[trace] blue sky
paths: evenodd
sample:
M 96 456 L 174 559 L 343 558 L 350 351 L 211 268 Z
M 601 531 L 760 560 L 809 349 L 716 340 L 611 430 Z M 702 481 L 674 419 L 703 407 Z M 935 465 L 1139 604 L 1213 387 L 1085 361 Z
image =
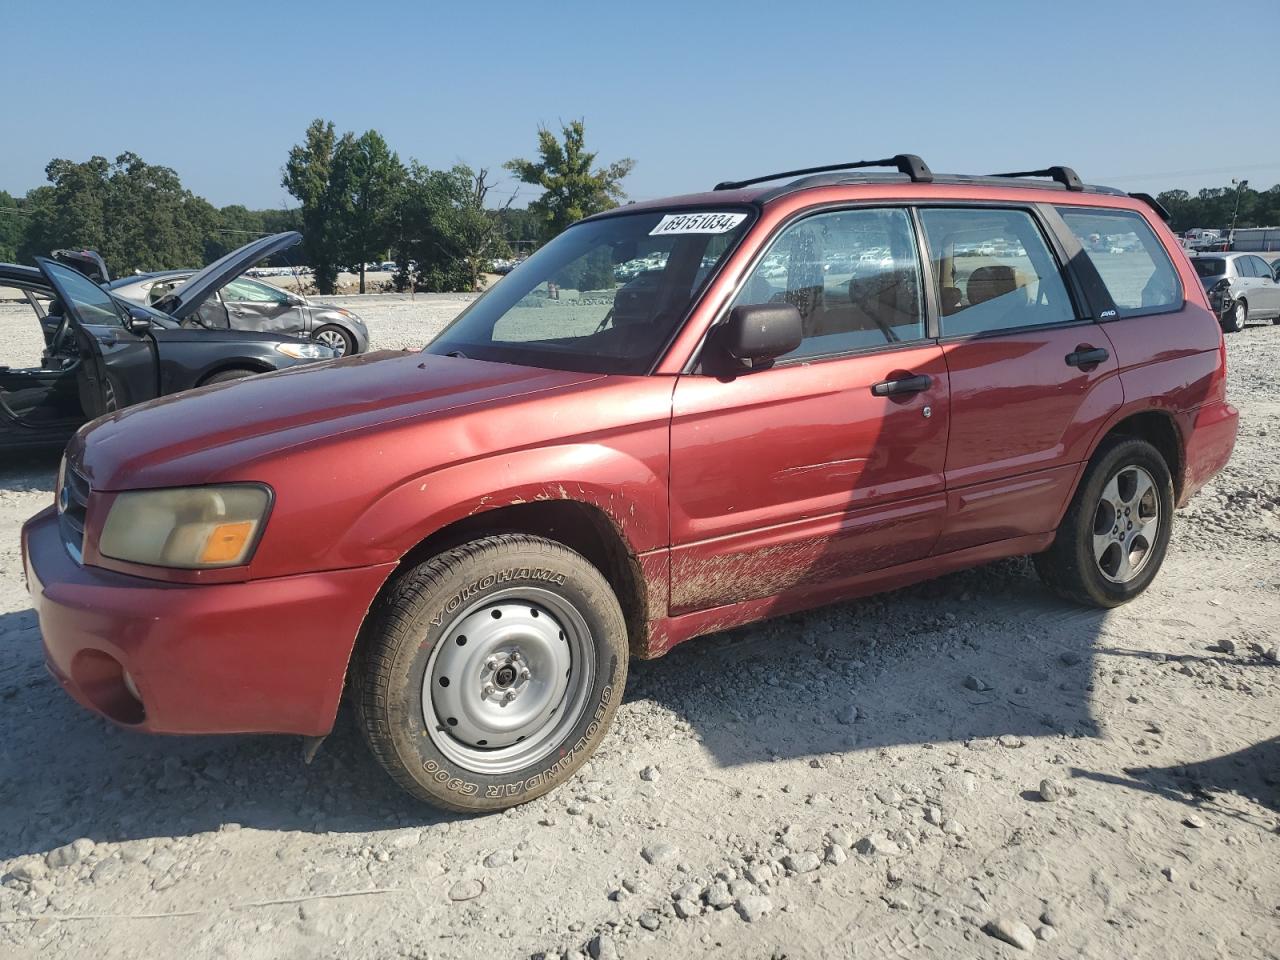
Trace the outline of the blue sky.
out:
M 1221 185 L 1240 175 L 1261 188 L 1280 181 L 1280 123 L 1265 78 L 1276 67 L 1279 9 L 1267 2 L 1031 3 L 845 3 L 790 0 L 468 3 L 182 2 L 64 3 L 8 3 L 0 88 L 27 96 L 32 120 L 9 118 L 0 159 L 0 187 L 16 194 L 44 182 L 43 167 L 55 155 L 77 160 L 129 150 L 177 170 L 186 186 L 217 204 L 292 205 L 278 181 L 287 152 L 314 116 L 333 120 L 340 131 L 378 128 L 400 155 L 436 167 L 462 161 L 499 172 L 503 160 L 532 154 L 537 126 L 582 117 L 601 161 L 631 156 L 638 162 L 625 187 L 635 200 L 705 188 L 717 181 L 795 167 L 915 151 L 938 172 L 980 172 L 1065 162 L 1088 180 L 1139 190 Z M 1254 70 L 1258 84 L 1237 86 Z M 526 186 L 518 203 L 537 195 Z

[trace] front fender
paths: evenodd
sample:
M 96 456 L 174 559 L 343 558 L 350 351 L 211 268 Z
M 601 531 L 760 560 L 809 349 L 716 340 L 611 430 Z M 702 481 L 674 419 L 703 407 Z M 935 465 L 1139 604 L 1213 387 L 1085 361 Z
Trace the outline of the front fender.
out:
M 634 555 L 668 545 L 667 479 L 652 467 L 648 458 L 600 444 L 572 443 L 557 446 L 529 449 L 445 467 L 411 479 L 385 492 L 362 513 L 336 548 L 342 565 L 358 566 L 397 561 L 426 538 L 457 521 L 501 507 L 554 500 L 579 502 L 602 510 Z

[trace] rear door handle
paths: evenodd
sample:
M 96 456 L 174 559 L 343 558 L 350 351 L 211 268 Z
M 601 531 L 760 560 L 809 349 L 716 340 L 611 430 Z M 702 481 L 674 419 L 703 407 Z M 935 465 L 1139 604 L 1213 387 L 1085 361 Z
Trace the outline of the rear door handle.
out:
M 876 396 L 891 396 L 922 392 L 930 388 L 932 381 L 931 377 L 924 375 L 917 375 L 898 379 L 888 380 L 876 383 L 871 386 L 871 393 Z
M 1110 355 L 1106 348 L 1082 348 L 1066 355 L 1065 362 L 1069 365 L 1082 369 L 1086 367 L 1095 366 L 1108 360 Z

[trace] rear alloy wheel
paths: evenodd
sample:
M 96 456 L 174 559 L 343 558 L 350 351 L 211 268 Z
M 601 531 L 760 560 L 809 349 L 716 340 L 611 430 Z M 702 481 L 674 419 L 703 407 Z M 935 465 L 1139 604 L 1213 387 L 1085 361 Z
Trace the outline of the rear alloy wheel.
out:
M 1238 332 L 1246 326 L 1248 318 L 1248 308 L 1245 300 L 1237 300 L 1234 306 L 1223 319 L 1222 325 L 1227 332 Z
M 327 324 L 316 329 L 312 335 L 313 339 L 333 349 L 337 357 L 342 357 L 354 352 L 355 348 L 354 339 L 349 332 L 334 324 Z
M 1149 443 L 1138 438 L 1114 437 L 1104 442 L 1095 455 L 1057 531 L 1053 545 L 1033 558 L 1037 571 L 1046 584 L 1061 596 L 1090 606 L 1113 607 L 1130 600 L 1145 590 L 1158 572 L 1168 548 L 1173 510 L 1173 492 L 1171 474 L 1161 454 Z
M 532 536 L 502 535 L 474 541 L 437 556 L 403 573 L 375 606 L 363 631 L 352 681 L 363 731 L 373 753 L 395 781 L 411 794 L 436 805 L 467 812 L 495 811 L 534 799 L 568 779 L 603 739 L 621 698 L 627 671 L 627 636 L 621 609 L 607 581 L 586 559 L 560 544 Z

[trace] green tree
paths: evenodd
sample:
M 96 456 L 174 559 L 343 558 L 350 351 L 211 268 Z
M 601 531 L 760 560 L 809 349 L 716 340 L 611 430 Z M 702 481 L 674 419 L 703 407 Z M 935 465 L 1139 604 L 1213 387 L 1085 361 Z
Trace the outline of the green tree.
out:
M 216 210 L 207 202 L 185 189 L 173 169 L 148 164 L 134 153 L 124 153 L 111 162 L 97 155 L 82 163 L 56 158 L 45 169 L 51 186 L 31 190 L 26 199 L 27 222 L 18 254 L 24 261 L 59 247 L 83 247 L 99 250 L 113 274 L 198 265 L 203 261 L 204 243 L 216 220 Z
M 397 247 L 402 268 L 398 283 L 405 285 L 411 281 L 423 289 L 436 292 L 473 291 L 479 288 L 483 274 L 490 270 L 494 259 L 509 253 L 497 211 L 486 206 L 492 187 L 487 169 L 474 170 L 462 163 L 448 170 L 432 170 L 414 161 L 404 184 L 396 219 Z M 406 266 L 411 259 L 417 263 L 417 277 L 408 278 Z
M 25 211 L 20 200 L 12 196 L 7 192 L 0 189 L 0 261 L 11 262 L 16 260 L 25 229 Z
M 584 217 L 615 207 L 625 196 L 620 183 L 634 168 L 634 160 L 625 158 L 603 167 L 592 168 L 597 155 L 584 149 L 584 121 L 576 120 L 562 127 L 563 143 L 547 128 L 541 127 L 538 132 L 538 160 L 512 159 L 503 165 L 520 180 L 544 189 L 542 196 L 529 204 L 529 209 L 540 220 L 542 238 L 546 240 L 556 236 L 571 224 Z
M 406 169 L 377 131 L 369 130 L 358 138 L 345 134 L 335 147 L 331 175 L 332 191 L 335 197 L 335 211 L 344 221 L 339 225 L 339 244 L 343 261 L 359 275 L 359 293 L 365 293 L 365 263 L 383 256 L 393 239 L 396 223 L 396 201 Z
M 282 184 L 301 204 L 304 239 L 303 245 L 319 291 L 325 294 L 334 293 L 341 256 L 341 233 L 343 212 L 340 208 L 341 198 L 333 188 L 332 179 L 336 141 L 334 124 L 317 118 L 308 126 L 303 143 L 291 148 L 282 176 Z

